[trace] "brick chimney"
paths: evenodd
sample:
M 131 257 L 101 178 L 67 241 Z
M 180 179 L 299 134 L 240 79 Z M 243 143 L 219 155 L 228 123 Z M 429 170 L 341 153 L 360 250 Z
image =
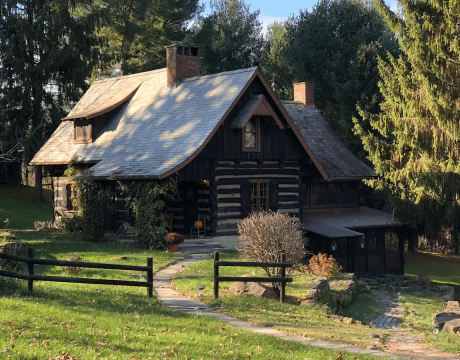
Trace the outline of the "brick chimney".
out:
M 314 102 L 314 84 L 310 82 L 303 82 L 301 83 L 297 83 L 293 84 L 294 90 L 294 101 L 302 102 L 305 106 L 310 107 L 315 107 Z
M 180 46 L 176 44 L 166 47 L 167 63 L 167 87 L 176 87 L 180 80 L 196 76 L 200 74 L 199 48 L 187 46 Z

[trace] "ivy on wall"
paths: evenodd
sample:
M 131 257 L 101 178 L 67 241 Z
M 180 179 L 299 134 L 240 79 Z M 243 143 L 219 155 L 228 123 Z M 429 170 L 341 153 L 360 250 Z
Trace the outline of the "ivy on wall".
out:
M 177 176 L 173 175 L 165 179 L 159 180 L 150 180 L 134 181 L 124 184 L 127 195 L 127 205 L 134 217 L 135 242 L 137 246 L 148 249 L 162 249 L 164 246 L 163 239 L 168 232 L 166 222 L 163 216 L 162 211 L 166 205 L 165 200 L 172 200 L 178 193 Z
M 75 191 L 77 195 L 72 198 L 72 202 L 78 213 L 74 217 L 63 220 L 63 227 L 67 230 L 78 232 L 83 240 L 88 241 L 100 241 L 104 234 L 104 226 L 107 218 L 109 206 L 113 200 L 112 193 L 105 182 L 96 181 L 90 170 L 79 167 L 72 162 L 67 168 L 64 174 L 68 178 L 70 182 L 74 182 Z

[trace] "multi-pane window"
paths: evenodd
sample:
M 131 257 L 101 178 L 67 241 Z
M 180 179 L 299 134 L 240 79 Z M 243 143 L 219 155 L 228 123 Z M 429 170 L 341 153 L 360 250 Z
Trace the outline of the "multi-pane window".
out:
M 249 151 L 255 151 L 259 150 L 259 140 L 258 136 L 259 132 L 259 123 L 257 118 L 256 117 L 252 117 L 246 124 L 244 127 L 243 132 L 243 144 L 244 150 Z
M 251 212 L 265 211 L 269 211 L 269 181 L 251 181 Z
M 74 205 L 73 200 L 77 198 L 77 194 L 74 184 L 68 184 L 67 186 L 66 184 L 67 211 L 76 211 L 77 209 Z
M 88 143 L 92 142 L 92 127 L 89 120 L 76 120 L 74 125 L 75 129 L 75 133 L 74 140 L 75 143 Z
M 89 129 L 90 125 L 83 125 L 79 126 L 76 126 L 76 139 L 89 139 L 90 137 L 90 133 Z

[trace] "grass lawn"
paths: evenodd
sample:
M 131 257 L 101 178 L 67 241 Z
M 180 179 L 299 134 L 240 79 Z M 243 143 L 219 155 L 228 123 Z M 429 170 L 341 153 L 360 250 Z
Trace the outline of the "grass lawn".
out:
M 38 282 L 34 283 L 34 293 L 26 294 L 24 281 L 18 281 L 19 287 L 14 291 L 0 295 L 0 309 L 2 313 L 0 320 L 0 351 L 7 349 L 12 352 L 0 354 L 0 358 L 36 359 L 175 359 L 246 359 L 250 358 L 259 359 L 340 359 L 340 352 L 316 348 L 236 329 L 210 318 L 185 315 L 164 306 L 157 300 L 146 296 L 146 289 L 96 285 Z M 115 244 L 99 244 L 73 241 L 71 237 L 50 230 L 46 231 L 18 231 L 17 235 L 23 241 L 24 247 L 33 247 L 38 257 L 66 259 L 73 253 L 78 253 L 87 261 L 144 265 L 147 257 L 153 257 L 156 270 L 178 260 L 181 256 L 162 251 L 146 251 Z M 127 271 L 84 269 L 80 277 L 101 277 L 111 279 L 137 279 L 139 274 Z M 66 276 L 60 267 L 36 266 L 36 273 Z M 342 358 L 355 359 L 357 355 L 347 354 Z M 373 357 L 359 355 L 359 359 L 373 359 Z
M 45 202 L 41 203 L 32 202 L 34 190 L 33 187 L 21 185 L 17 186 L 5 185 L 1 184 L 0 187 L 0 229 L 5 227 L 4 220 L 9 219 L 11 229 L 32 229 L 35 220 L 46 221 L 51 221 L 53 213 L 52 206 L 52 190 L 44 190 L 44 194 Z
M 174 286 L 183 293 L 191 297 L 198 296 L 197 288 L 201 286 L 205 288 L 203 295 L 200 299 L 214 308 L 228 315 L 256 324 L 268 326 L 294 334 L 333 342 L 350 344 L 360 346 L 365 348 L 371 345 L 370 334 L 378 333 L 383 337 L 386 332 L 361 325 L 347 325 L 328 317 L 326 306 L 303 307 L 291 304 L 281 304 L 277 301 L 247 296 L 234 296 L 228 292 L 231 283 L 220 283 L 220 300 L 213 300 L 213 260 L 206 260 L 187 267 L 174 277 Z M 305 295 L 305 276 L 294 277 L 294 282 L 287 285 L 287 295 L 293 297 L 300 297 Z M 378 307 L 376 302 L 365 297 L 360 302 L 346 310 L 354 315 L 357 311 L 359 316 L 352 316 L 358 319 L 361 314 L 368 311 L 373 307 Z M 219 269 L 221 276 L 240 276 L 244 274 L 252 273 L 255 269 L 249 268 L 223 267 Z M 221 254 L 221 260 L 234 261 L 238 256 L 234 254 Z

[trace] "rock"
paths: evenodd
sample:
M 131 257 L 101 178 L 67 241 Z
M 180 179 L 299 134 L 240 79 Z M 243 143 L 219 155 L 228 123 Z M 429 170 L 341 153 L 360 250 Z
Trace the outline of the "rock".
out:
M 432 319 L 433 325 L 438 325 L 440 330 L 442 330 L 444 326 L 445 323 L 452 320 L 460 319 L 460 314 L 452 312 L 439 312 L 441 313 L 436 313 L 432 315 Z
M 458 335 L 460 335 L 460 317 L 459 319 L 451 320 L 446 322 L 443 327 L 442 331 L 449 332 Z
M 231 285 L 229 290 L 231 294 L 240 295 L 246 293 L 250 294 L 257 297 L 261 297 L 273 299 L 278 299 L 276 293 L 273 288 L 263 285 L 259 283 L 251 282 L 236 282 Z
M 311 289 L 323 291 L 328 291 L 329 289 L 329 282 L 327 278 L 317 278 L 316 281 L 313 282 L 308 285 L 308 289 Z
M 328 319 L 329 318 L 335 319 L 342 323 L 349 325 L 355 324 L 356 322 L 357 321 L 352 318 L 346 317 L 338 315 L 328 315 Z
M 447 307 L 460 307 L 460 305 L 458 301 L 447 301 L 446 306 Z
M 230 287 L 229 289 L 230 293 L 234 294 L 235 295 L 240 295 L 247 292 L 248 290 L 245 282 L 234 282 Z
M 369 278 L 361 278 L 360 280 L 367 283 L 369 285 L 373 286 L 377 285 L 377 281 L 375 279 Z
M 361 280 L 358 280 L 357 285 L 358 283 L 358 288 L 360 292 L 370 292 L 371 290 L 369 284 Z

